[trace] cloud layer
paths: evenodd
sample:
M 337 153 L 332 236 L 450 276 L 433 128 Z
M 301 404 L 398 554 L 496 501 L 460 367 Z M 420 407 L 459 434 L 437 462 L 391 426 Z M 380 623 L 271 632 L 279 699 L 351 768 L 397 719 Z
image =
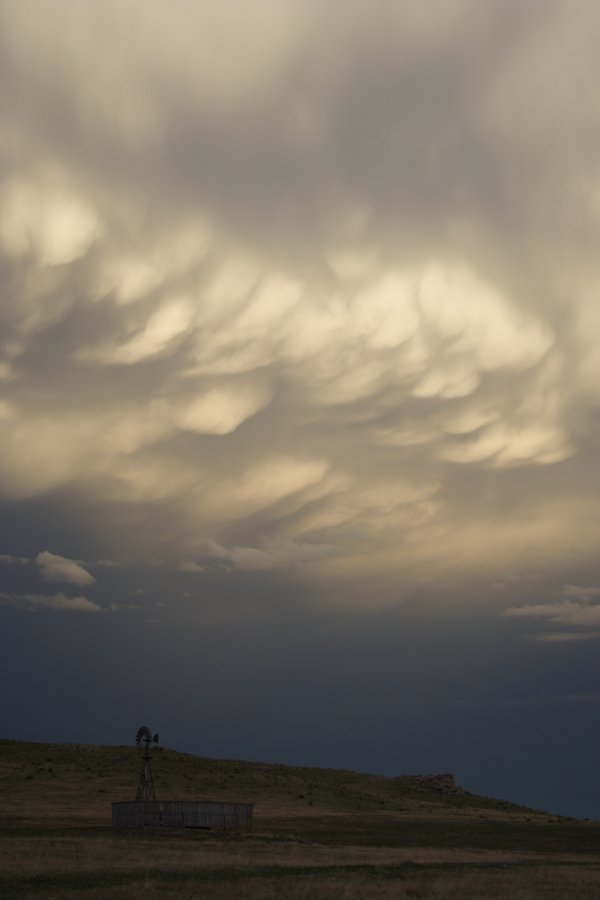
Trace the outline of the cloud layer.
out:
M 122 555 L 158 558 L 198 569 L 304 570 L 311 579 L 380 578 L 393 571 L 421 580 L 452 569 L 502 571 L 520 553 L 537 566 L 578 553 L 591 557 L 598 497 L 593 475 L 597 435 L 597 234 L 600 212 L 599 133 L 592 88 L 600 74 L 595 42 L 600 11 L 593 3 L 448 1 L 433 4 L 352 1 L 342 19 L 338 3 L 253 1 L 252 29 L 232 2 L 152 4 L 134 0 L 82 4 L 56 0 L 48 28 L 39 29 L 44 2 L 1 5 L 0 70 L 5 125 L 0 143 L 0 268 L 4 289 L 1 309 L 0 494 L 17 503 L 67 496 L 71 517 L 115 535 Z M 47 578 L 85 586 L 93 576 L 75 562 L 47 553 L 37 559 Z

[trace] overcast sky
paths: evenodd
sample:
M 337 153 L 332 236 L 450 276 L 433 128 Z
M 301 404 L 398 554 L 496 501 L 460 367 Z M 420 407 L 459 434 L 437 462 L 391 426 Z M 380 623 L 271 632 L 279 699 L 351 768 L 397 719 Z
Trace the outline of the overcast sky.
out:
M 0 613 L 5 737 L 127 743 L 142 723 L 161 732 L 167 744 L 202 754 L 357 768 L 391 774 L 452 769 L 466 787 L 566 813 L 600 817 L 598 783 L 600 592 L 599 536 L 600 232 L 600 4 L 592 0 L 174 0 L 0 0 L 0 504 Z

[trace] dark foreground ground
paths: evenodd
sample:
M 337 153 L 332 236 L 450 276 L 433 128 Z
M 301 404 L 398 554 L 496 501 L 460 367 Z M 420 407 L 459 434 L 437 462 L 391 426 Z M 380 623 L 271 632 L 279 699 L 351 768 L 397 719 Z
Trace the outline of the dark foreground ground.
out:
M 254 832 L 245 836 L 190 830 L 113 830 L 110 826 L 110 800 L 131 798 L 135 791 L 138 762 L 134 749 L 0 742 L 0 896 L 42 900 L 161 897 L 260 898 L 427 898 L 600 898 L 600 825 L 556 817 L 473 794 L 440 790 L 440 784 L 409 778 L 388 779 L 355 773 L 209 760 L 165 750 L 155 754 L 154 769 L 159 795 L 165 799 L 227 799 L 255 803 Z

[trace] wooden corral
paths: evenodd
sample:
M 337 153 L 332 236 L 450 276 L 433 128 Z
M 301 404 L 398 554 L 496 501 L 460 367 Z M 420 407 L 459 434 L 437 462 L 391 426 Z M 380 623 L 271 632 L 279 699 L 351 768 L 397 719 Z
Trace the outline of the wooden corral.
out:
M 252 827 L 253 804 L 210 801 L 173 800 L 169 801 L 135 801 L 113 802 L 112 807 L 112 827 L 148 827 L 199 828 L 241 832 L 249 832 Z

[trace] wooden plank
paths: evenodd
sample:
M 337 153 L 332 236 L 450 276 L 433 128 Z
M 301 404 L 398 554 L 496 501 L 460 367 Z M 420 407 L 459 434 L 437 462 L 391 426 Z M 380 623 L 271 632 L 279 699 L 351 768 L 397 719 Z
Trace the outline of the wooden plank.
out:
M 114 827 L 193 827 L 237 831 L 250 831 L 252 826 L 253 804 L 210 801 L 124 801 L 112 803 L 112 823 Z

